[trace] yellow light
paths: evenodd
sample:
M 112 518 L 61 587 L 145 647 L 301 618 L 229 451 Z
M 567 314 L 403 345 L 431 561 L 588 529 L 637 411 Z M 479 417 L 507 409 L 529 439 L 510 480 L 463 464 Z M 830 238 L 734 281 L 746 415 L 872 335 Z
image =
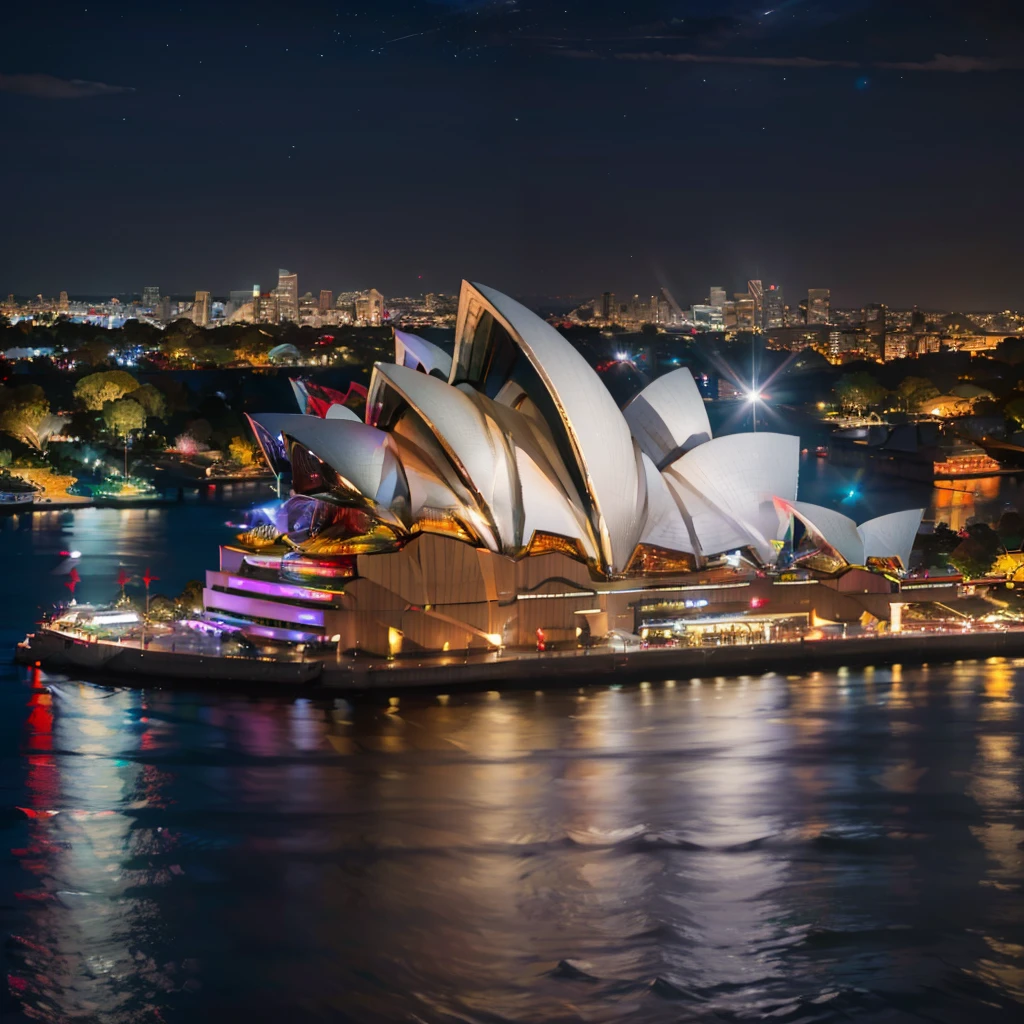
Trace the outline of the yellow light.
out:
M 491 633 L 490 634 L 486 634 L 488 641 L 492 646 L 499 647 L 502 645 L 502 634 Z
M 388 640 L 389 654 L 393 656 L 401 652 L 403 636 L 402 631 L 393 627 L 388 627 Z

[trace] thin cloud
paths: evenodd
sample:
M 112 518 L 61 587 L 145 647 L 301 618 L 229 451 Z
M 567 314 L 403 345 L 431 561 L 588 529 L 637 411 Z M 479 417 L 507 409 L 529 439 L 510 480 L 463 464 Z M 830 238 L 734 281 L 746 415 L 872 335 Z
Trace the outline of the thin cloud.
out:
M 0 92 L 5 92 L 45 99 L 79 99 L 135 92 L 133 88 L 75 79 L 69 80 L 41 73 L 21 74 L 0 74 Z
M 885 69 L 894 70 L 945 72 L 951 73 L 992 72 L 1024 69 L 1024 60 L 1009 58 L 990 58 L 965 55 L 949 55 L 938 53 L 931 60 L 920 62 L 877 62 L 875 66 Z
M 803 56 L 756 56 L 685 52 L 669 53 L 659 51 L 645 52 L 619 52 L 606 55 L 593 50 L 562 49 L 555 52 L 577 58 L 600 59 L 606 56 L 619 60 L 650 62 L 672 62 L 702 64 L 717 64 L 802 69 L 839 68 L 850 69 L 870 68 L 902 71 L 955 73 L 1015 71 L 1024 70 L 1024 59 L 978 57 L 967 55 L 936 54 L 928 61 L 885 61 L 863 62 L 853 60 L 819 58 Z
M 857 68 L 862 67 L 858 61 L 824 59 L 801 56 L 789 57 L 763 57 L 689 53 L 680 53 L 670 54 L 658 52 L 654 53 L 620 53 L 615 55 L 617 59 L 645 61 L 670 61 L 687 63 L 748 65 L 770 67 L 793 68 L 821 68 L 828 67 Z

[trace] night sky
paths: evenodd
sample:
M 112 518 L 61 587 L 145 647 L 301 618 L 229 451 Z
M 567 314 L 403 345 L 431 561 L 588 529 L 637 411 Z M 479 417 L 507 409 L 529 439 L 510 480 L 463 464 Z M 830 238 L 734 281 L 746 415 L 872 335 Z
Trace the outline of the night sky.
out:
M 734 0 L 390 0 L 344 3 L 34 3 L 5 4 L 0 65 L 0 123 L 3 131 L 0 290 L 26 294 L 138 292 L 151 283 L 170 294 L 274 285 L 279 265 L 298 271 L 301 290 L 379 288 L 387 294 L 455 290 L 464 276 L 525 296 L 650 291 L 668 284 L 684 304 L 703 299 L 712 283 L 739 290 L 752 275 L 781 282 L 794 304 L 809 287 L 832 287 L 834 304 L 887 303 L 965 309 L 1024 307 L 1022 183 L 1024 179 L 1024 4 L 1016 0 L 779 0 L 773 11 Z

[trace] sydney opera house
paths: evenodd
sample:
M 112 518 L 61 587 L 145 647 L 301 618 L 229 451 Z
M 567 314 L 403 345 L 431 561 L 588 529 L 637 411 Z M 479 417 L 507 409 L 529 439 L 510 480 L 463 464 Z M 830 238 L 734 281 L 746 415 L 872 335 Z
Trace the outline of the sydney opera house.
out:
M 221 552 L 220 569 L 209 572 L 204 599 L 206 619 L 265 639 L 326 642 L 378 654 L 534 644 L 538 634 L 553 641 L 660 630 L 678 636 L 740 628 L 761 634 L 810 623 L 895 619 L 911 585 L 903 576 L 923 513 L 914 509 L 858 524 L 836 511 L 798 501 L 799 438 L 769 431 L 713 437 L 704 401 L 686 367 L 656 379 L 621 410 L 590 365 L 555 329 L 517 302 L 486 286 L 463 283 L 453 354 L 415 335 L 395 330 L 395 364 L 375 364 L 362 421 L 329 390 L 294 381 L 300 413 L 250 415 L 254 433 L 274 473 L 291 475 L 291 497 L 265 508 L 255 524 Z

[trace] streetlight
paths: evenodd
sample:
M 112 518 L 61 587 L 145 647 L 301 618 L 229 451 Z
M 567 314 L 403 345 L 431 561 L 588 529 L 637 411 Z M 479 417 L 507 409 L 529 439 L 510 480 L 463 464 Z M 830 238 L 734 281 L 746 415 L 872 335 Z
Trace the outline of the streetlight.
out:
M 753 432 L 756 432 L 756 413 L 757 403 L 761 400 L 762 396 L 758 390 L 754 389 L 747 393 L 747 400 L 750 402 L 752 410 L 752 417 L 753 423 L 752 428 Z

